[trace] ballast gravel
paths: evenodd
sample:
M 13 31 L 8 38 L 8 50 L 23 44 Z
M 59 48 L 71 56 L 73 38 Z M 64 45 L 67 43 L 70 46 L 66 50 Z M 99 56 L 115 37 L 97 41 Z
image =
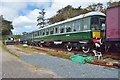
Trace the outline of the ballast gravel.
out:
M 119 69 L 108 68 L 103 66 L 88 64 L 81 64 L 73 62 L 69 60 L 56 57 L 47 55 L 37 54 L 33 54 L 31 55 L 25 55 L 21 56 L 21 59 L 26 62 L 36 66 L 46 68 L 52 70 L 54 72 L 58 75 L 64 78 L 118 78 L 119 73 Z

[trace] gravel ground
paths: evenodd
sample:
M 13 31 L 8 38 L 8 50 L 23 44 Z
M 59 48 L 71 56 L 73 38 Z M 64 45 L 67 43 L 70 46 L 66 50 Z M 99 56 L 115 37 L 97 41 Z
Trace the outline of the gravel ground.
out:
M 24 62 L 25 61 L 22 61 L 9 53 L 8 53 L 4 51 L 2 51 L 0 49 L 0 52 L 2 52 L 2 78 L 51 78 L 58 77 L 55 73 L 50 70 L 43 68 L 39 67 L 39 68 L 32 65 Z
M 27 63 L 28 63 L 35 66 L 44 68 L 49 70 L 57 74 L 56 78 L 57 77 L 70 78 L 118 78 L 118 69 L 107 68 L 102 66 L 87 64 L 80 64 L 73 62 L 69 60 L 64 59 L 56 57 L 45 55 L 38 53 L 40 54 L 30 54 L 26 55 L 25 53 L 18 51 L 16 51 L 17 49 L 17 47 L 13 46 L 6 46 L 12 51 L 14 51 L 19 55 L 21 60 L 26 62 Z
M 87 64 L 80 64 L 73 62 L 72 61 L 60 58 L 46 55 L 36 54 L 32 54 L 34 55 L 25 55 L 21 57 L 22 60 L 26 62 L 34 65 L 43 67 L 51 70 L 61 76 L 65 78 L 118 78 L 118 69 L 107 68 L 102 66 Z

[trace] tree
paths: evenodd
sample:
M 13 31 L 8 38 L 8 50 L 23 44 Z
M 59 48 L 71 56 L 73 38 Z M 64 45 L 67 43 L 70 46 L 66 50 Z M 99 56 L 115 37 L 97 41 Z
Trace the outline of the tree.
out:
M 0 16 L 0 38 L 2 34 L 2 16 Z
M 44 27 L 46 23 L 45 24 L 45 20 L 44 17 L 45 13 L 43 8 L 41 12 L 38 13 L 41 14 L 37 17 L 38 19 L 37 18 L 38 23 L 37 26 L 41 26 L 38 28 L 43 28 Z
M 53 24 L 54 23 L 62 21 L 73 17 L 78 16 L 78 15 L 87 13 L 89 11 L 86 9 L 82 9 L 80 5 L 78 8 L 75 8 L 70 5 L 69 5 L 65 7 L 59 10 L 58 10 L 56 15 L 50 18 L 49 19 L 49 23 Z
M 110 7 L 120 6 L 120 1 L 118 2 L 112 2 L 110 1 L 107 3 L 109 8 Z
M 98 11 L 96 10 L 102 11 L 103 9 L 103 4 L 101 3 L 96 3 L 98 4 L 92 3 L 94 4 L 90 5 L 86 8 L 88 11 Z
M 57 11 L 58 14 L 63 13 L 72 9 L 74 8 L 70 5 L 67 6 Z
M 83 14 L 85 14 L 92 11 L 98 11 L 96 10 L 103 12 L 104 14 L 106 10 L 107 9 L 103 8 L 103 4 L 101 3 L 95 3 L 97 4 L 88 5 L 88 7 L 84 8 L 83 9 L 80 5 L 78 8 L 75 8 L 70 5 L 67 6 L 59 10 L 58 10 L 56 15 L 50 18 L 49 19 L 49 23 L 53 24 L 54 23 L 62 21 L 76 16 Z
M 12 21 L 5 20 L 3 17 L 4 16 L 1 16 L 2 20 L 2 24 L 1 29 L 2 35 L 11 35 L 12 33 L 12 31 L 10 30 L 14 29 L 12 23 Z

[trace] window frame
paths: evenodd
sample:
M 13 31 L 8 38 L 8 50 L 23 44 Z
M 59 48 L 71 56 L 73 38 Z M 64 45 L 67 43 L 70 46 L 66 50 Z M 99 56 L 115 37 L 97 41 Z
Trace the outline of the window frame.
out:
M 49 35 L 49 28 L 46 28 L 46 33 L 45 31 L 46 35 Z
M 53 34 L 54 34 L 54 27 L 52 27 L 49 29 L 50 35 Z
M 76 32 L 80 31 L 80 25 L 81 27 L 80 21 L 77 22 L 76 20 L 73 24 L 73 32 Z M 78 26 L 78 24 L 79 24 L 79 25 Z
M 72 32 L 72 28 L 71 24 L 67 24 L 67 26 L 65 26 L 66 32 L 67 33 Z
M 45 36 L 45 30 L 44 29 L 40 31 L 42 31 L 42 36 Z M 43 35 L 43 33 L 44 33 L 44 34 Z
M 65 32 L 65 25 L 61 25 L 59 29 L 60 29 L 60 33 L 66 33 Z M 62 32 L 61 31 L 62 29 Z
M 59 32 L 59 26 L 57 26 L 53 29 L 55 29 L 55 34 L 58 34 Z M 57 32 L 56 30 L 57 28 Z
M 100 21 L 99 20 L 100 16 L 91 16 L 91 20 L 90 24 L 91 26 L 91 30 L 100 30 Z M 92 19 L 94 18 L 97 17 L 98 18 L 98 22 L 97 25 L 95 24 L 97 27 L 95 27 L 97 28 L 93 27 L 93 24 Z

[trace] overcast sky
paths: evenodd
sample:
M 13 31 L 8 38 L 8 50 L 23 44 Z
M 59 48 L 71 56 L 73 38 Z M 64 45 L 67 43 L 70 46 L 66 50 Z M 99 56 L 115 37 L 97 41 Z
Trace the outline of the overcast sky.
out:
M 45 9 L 46 15 L 45 13 L 45 18 L 49 18 L 55 15 L 58 10 L 68 5 L 72 5 L 74 7 L 80 7 L 78 6 L 86 7 L 91 4 L 93 3 L 97 3 L 100 2 L 104 4 L 105 6 L 107 1 L 108 2 L 110 0 L 2 0 L 2 3 L 0 5 L 0 10 L 3 10 L 1 11 L 0 11 L 0 15 L 3 15 L 5 19 L 12 21 L 13 23 L 14 30 L 13 31 L 14 34 L 22 34 L 22 32 L 30 32 L 38 29 L 39 26 L 37 26 L 37 18 L 39 14 L 38 13 L 43 9 Z M 114 1 L 118 1 L 120 0 L 116 0 Z M 113 1 L 115 0 L 111 0 Z

